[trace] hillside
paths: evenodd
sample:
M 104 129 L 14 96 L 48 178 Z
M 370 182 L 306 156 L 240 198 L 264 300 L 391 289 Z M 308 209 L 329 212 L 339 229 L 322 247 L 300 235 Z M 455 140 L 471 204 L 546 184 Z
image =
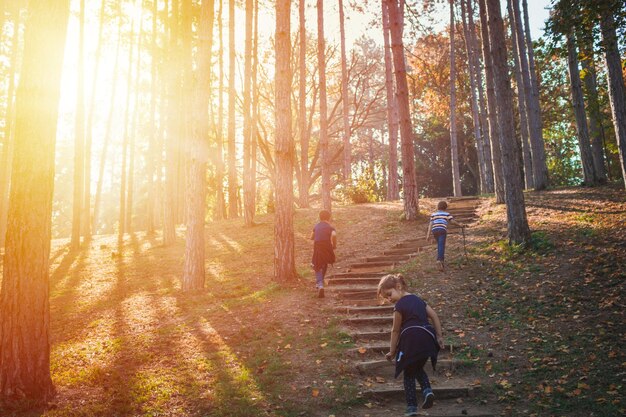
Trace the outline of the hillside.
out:
M 359 345 L 345 332 L 335 298 L 317 299 L 309 263 L 311 244 L 308 237 L 317 215 L 315 209 L 297 210 L 295 219 L 297 260 L 301 280 L 282 287 L 272 282 L 273 240 L 272 215 L 260 216 L 254 228 L 244 228 L 241 219 L 211 223 L 207 228 L 207 290 L 190 296 L 179 291 L 184 249 L 183 232 L 175 248 L 161 247 L 159 235 L 134 234 L 119 251 L 114 235 L 98 237 L 80 253 L 69 253 L 66 240 L 53 243 L 51 274 L 51 327 L 52 375 L 59 395 L 48 408 L 27 413 L 5 408 L 1 415 L 66 416 L 269 416 L 388 415 L 397 403 L 363 398 L 362 380 L 348 356 Z M 487 404 L 507 415 L 609 416 L 624 413 L 624 338 L 626 329 L 623 304 L 626 249 L 626 205 L 623 190 L 606 187 L 595 189 L 573 188 L 527 194 L 528 218 L 535 235 L 532 249 L 524 251 L 506 246 L 504 208 L 482 198 L 477 219 L 467 231 L 467 258 L 459 235 L 448 242 L 448 271 L 436 272 L 432 252 L 425 252 L 399 267 L 412 282 L 413 290 L 423 295 L 441 314 L 447 338 L 458 347 L 456 357 L 473 363 L 478 384 L 485 388 L 474 401 Z M 333 272 L 341 271 L 357 259 L 378 254 L 403 241 L 424 236 L 426 223 L 400 222 L 401 202 L 336 207 L 333 222 L 339 233 L 338 261 Z M 432 208 L 435 201 L 421 200 L 423 213 Z

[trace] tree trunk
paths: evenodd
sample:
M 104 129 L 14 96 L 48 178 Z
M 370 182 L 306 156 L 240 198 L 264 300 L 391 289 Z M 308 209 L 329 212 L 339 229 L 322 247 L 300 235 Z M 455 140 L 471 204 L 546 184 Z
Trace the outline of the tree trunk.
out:
M 455 50 L 455 31 L 454 8 L 454 1 L 450 0 L 450 128 L 450 142 L 452 175 L 453 193 L 455 197 L 462 196 L 459 163 L 456 117 L 456 73 Z
M 330 173 L 328 146 L 327 94 L 326 87 L 326 66 L 324 29 L 323 0 L 317 0 L 317 19 L 318 39 L 317 43 L 318 47 L 319 89 L 320 89 L 320 130 L 319 137 L 321 160 L 322 182 L 321 188 L 322 202 L 322 208 L 331 212 Z
M 546 163 L 545 144 L 543 137 L 541 112 L 539 101 L 539 82 L 537 78 L 535 66 L 534 53 L 530 31 L 527 6 L 526 0 L 522 0 L 524 12 L 524 19 L 526 46 L 528 54 L 528 59 L 531 91 L 529 108 L 530 120 L 530 135 L 533 160 L 533 173 L 535 190 L 544 190 L 548 185 L 548 171 Z
M 154 212 L 156 196 L 156 192 L 155 173 L 158 172 L 156 168 L 157 164 L 157 146 L 158 141 L 157 136 L 160 129 L 157 128 L 156 115 L 157 89 L 157 56 L 158 52 L 157 41 L 158 5 L 158 0 L 153 0 L 152 7 L 151 51 L 151 85 L 150 108 L 150 128 L 148 148 L 148 155 L 146 159 L 147 183 L 147 187 L 146 228 L 148 233 L 152 234 L 155 230 L 155 217 Z
M 103 148 L 99 165 L 99 172 L 94 201 L 94 205 L 92 223 L 92 232 L 97 233 L 98 218 L 104 174 L 105 163 L 107 159 L 108 146 L 109 146 L 115 108 L 116 94 L 118 81 L 119 67 L 119 60 L 121 48 L 122 29 L 122 20 L 121 7 L 117 9 L 118 15 L 118 30 L 113 75 L 113 79 L 111 85 L 111 94 L 107 121 L 103 143 Z
M 36 403 L 45 402 L 55 394 L 50 374 L 50 352 L 49 265 L 52 203 L 54 179 L 55 145 L 63 54 L 69 11 L 69 0 L 50 0 L 46 1 L 31 1 L 28 6 L 28 20 L 26 25 L 23 61 L 16 101 L 15 143 L 2 282 L 0 294 L 0 400 L 25 399 Z
M 295 244 L 293 218 L 293 140 L 291 134 L 291 79 L 290 56 L 291 47 L 290 34 L 290 0 L 276 0 L 276 25 L 275 46 L 276 50 L 275 89 L 276 104 L 275 109 L 276 140 L 275 147 L 276 176 L 274 244 L 274 280 L 280 282 L 294 281 L 297 275 L 295 268 Z
M 73 190 L 73 202 L 72 229 L 70 245 L 72 250 L 78 250 L 80 246 L 81 236 L 81 215 L 83 210 L 84 190 L 85 125 L 84 92 L 84 67 L 83 52 L 84 46 L 85 0 L 80 0 L 79 5 L 80 9 L 79 14 L 79 30 L 78 49 L 77 72 L 77 89 L 75 122 L 74 155 Z
M 259 0 L 255 0 L 254 5 L 254 19 L 253 42 L 253 49 L 252 54 L 253 58 L 252 73 L 252 109 L 251 132 L 250 147 L 251 145 L 251 167 L 250 171 L 251 179 L 251 192 L 253 200 L 253 206 L 256 211 L 257 191 L 257 160 L 258 148 L 257 144 L 258 126 L 259 102 L 258 81 L 257 83 L 259 57 L 258 52 L 258 26 Z
M 576 119 L 576 124 L 583 175 L 585 185 L 592 186 L 597 183 L 595 173 L 586 117 L 584 106 L 584 102 L 582 89 L 578 66 L 578 55 L 573 34 L 569 33 L 567 37 L 568 63 L 573 108 Z
M 625 186 L 626 184 L 626 96 L 622 71 L 620 54 L 618 48 L 617 38 L 614 18 L 611 11 L 607 5 L 601 9 L 600 24 L 608 77 L 609 93 L 614 129 L 619 151 L 622 176 Z
M 299 198 L 299 205 L 304 208 L 309 206 L 309 180 L 310 176 L 309 169 L 309 144 L 310 140 L 309 131 L 307 127 L 306 96 L 306 25 L 305 8 L 306 4 L 305 0 L 299 0 L 299 103 L 298 118 L 300 137 L 300 175 Z
M 399 6 L 396 0 L 387 0 L 390 24 L 390 31 L 394 63 L 395 77 L 397 89 L 397 98 L 399 117 L 399 122 L 401 137 L 401 146 L 403 175 L 404 211 L 406 220 L 416 220 L 419 212 L 419 205 L 416 181 L 413 141 L 413 132 L 409 106 L 408 93 L 408 86 L 406 76 L 406 68 L 402 36 L 403 28 L 403 17 Z
M 522 55 L 520 44 L 522 41 L 519 37 L 518 24 L 514 17 L 514 12 L 512 6 L 512 0 L 507 0 L 512 43 L 512 53 L 514 61 L 513 69 L 518 93 L 518 105 L 520 120 L 520 127 L 522 155 L 526 188 L 530 189 L 534 188 L 533 170 L 532 153 L 531 155 L 529 132 L 530 132 L 527 105 L 528 105 L 527 94 L 530 91 L 528 81 L 524 75 L 525 70 L 521 62 L 525 59 L 525 55 Z
M 592 45 L 584 52 L 582 60 L 582 65 L 585 74 L 583 80 L 586 86 L 588 101 L 587 107 L 588 111 L 592 153 L 594 168 L 598 181 L 603 184 L 607 182 L 607 174 L 604 163 L 604 133 L 602 125 L 602 117 L 600 111 L 600 106 L 597 88 L 596 70 L 594 60 L 593 46 Z
M 388 200 L 399 200 L 398 163 L 397 145 L 398 139 L 398 117 L 396 96 L 394 91 L 393 74 L 393 65 L 391 53 L 390 39 L 389 15 L 386 0 L 381 0 L 383 25 L 384 49 L 385 71 L 385 82 L 387 106 L 387 121 L 389 136 L 389 165 L 387 197 Z
M 223 124 L 224 102 L 223 98 L 224 82 L 224 66 L 223 57 L 224 53 L 223 36 L 223 22 L 222 17 L 223 15 L 224 1 L 220 1 L 220 7 L 218 17 L 219 49 L 218 62 L 219 72 L 218 95 L 218 118 L 216 138 L 216 199 L 215 220 L 223 220 L 226 216 L 226 207 L 223 184 L 224 178 L 223 138 Z
M 132 66 L 135 42 L 134 27 L 135 29 L 135 20 L 133 19 L 131 24 L 130 37 L 130 42 L 128 60 L 127 87 L 124 111 L 124 121 L 123 123 L 124 129 L 122 151 L 122 160 L 120 180 L 120 198 L 119 213 L 118 236 L 118 245 L 121 249 L 123 244 L 124 236 L 126 229 L 126 220 L 127 174 L 127 160 L 130 137 L 129 121 L 130 109 L 130 99 L 132 88 Z
M 228 120 L 228 215 L 229 219 L 238 217 L 238 185 L 236 161 L 236 146 L 235 142 L 236 138 L 235 111 L 236 98 L 235 83 L 236 46 L 235 41 L 235 0 L 229 0 L 229 85 Z
M 163 200 L 163 246 L 173 245 L 176 240 L 176 213 L 177 195 L 176 191 L 177 185 L 177 149 L 179 141 L 178 120 L 179 104 L 176 96 L 181 89 L 178 66 L 180 65 L 177 59 L 179 46 L 178 0 L 171 0 L 171 14 L 166 25 L 169 33 L 168 60 L 166 66 L 168 75 L 167 126 L 167 133 L 165 154 L 166 174 L 165 194 Z M 168 11 L 166 7 L 166 17 Z
M 486 0 L 487 10 L 490 48 L 492 60 L 499 118 L 502 131 L 501 141 L 502 161 L 507 161 L 503 165 L 509 244 L 526 244 L 530 242 L 530 232 L 526 215 L 523 191 L 523 186 L 519 168 L 520 154 L 515 142 L 515 133 L 512 109 L 512 92 L 507 63 L 507 53 L 499 0 Z
M 485 69 L 485 83 L 487 91 L 488 127 L 491 146 L 495 187 L 496 203 L 501 204 L 505 202 L 505 197 L 501 149 L 500 147 L 502 132 L 497 111 L 496 95 L 494 83 L 493 64 L 491 53 L 491 46 L 489 42 L 487 15 L 485 0 L 478 0 L 480 12 L 482 43 L 482 50 Z
M 244 214 L 244 224 L 247 226 L 252 226 L 254 222 L 254 197 L 252 188 L 251 159 L 251 98 L 252 94 L 251 90 L 252 54 L 252 42 L 253 4 L 253 0 L 245 0 L 245 49 L 243 87 L 243 192 Z
M 481 130 L 478 99 L 476 81 L 476 74 L 479 70 L 475 61 L 475 51 L 473 47 L 471 33 L 470 35 L 467 20 L 468 9 L 465 4 L 465 0 L 461 0 L 461 12 L 464 35 L 467 54 L 468 74 L 469 75 L 471 95 L 470 94 L 474 135 L 476 142 L 478 161 L 480 185 L 480 193 L 486 192 L 486 174 L 484 156 L 484 145 Z
M 12 40 L 11 51 L 10 65 L 8 69 L 8 84 L 4 131 L 4 140 L 0 162 L 0 247 L 4 247 L 7 224 L 8 194 L 11 177 L 11 170 L 13 150 L 15 116 L 14 112 L 15 94 L 15 81 L 18 70 L 18 53 L 20 49 L 19 34 L 20 31 L 14 31 Z M 19 7 L 15 6 L 13 17 L 13 22 L 16 27 L 20 27 L 20 20 Z
M 342 91 L 341 95 L 342 105 L 343 135 L 343 143 L 344 147 L 343 152 L 343 162 L 344 180 L 348 185 L 351 181 L 351 149 L 350 136 L 351 136 L 349 120 L 348 91 L 347 60 L 346 56 L 345 35 L 343 0 L 338 0 L 339 15 L 340 23 L 341 53 L 341 79 Z
M 198 28 L 198 62 L 194 78 L 192 116 L 192 132 L 189 157 L 190 155 L 189 174 L 187 178 L 187 227 L 184 269 L 181 287 L 183 291 L 199 290 L 204 288 L 205 278 L 205 224 L 206 202 L 206 175 L 209 150 L 209 120 L 207 112 L 211 95 L 210 77 L 211 73 L 211 58 L 214 11 L 214 2 L 210 0 L 202 0 Z M 185 28 L 191 32 L 191 24 Z M 191 0 L 185 0 L 189 1 L 188 8 L 191 9 Z M 191 23 L 191 15 L 188 22 Z
M 136 151 L 136 139 L 139 134 L 138 124 L 140 103 L 139 101 L 141 57 L 141 52 L 143 33 L 143 9 L 142 7 L 139 18 L 139 30 L 137 42 L 137 57 L 135 66 L 134 95 L 134 102 L 132 126 L 130 130 L 129 153 L 128 186 L 126 210 L 126 233 L 133 233 L 133 212 L 134 186 Z
M 470 42 L 474 57 L 473 61 L 475 80 L 478 92 L 478 107 L 480 114 L 480 122 L 482 138 L 483 160 L 484 166 L 483 166 L 485 186 L 483 192 L 490 193 L 494 193 L 494 177 L 491 144 L 488 126 L 487 106 L 484 91 L 482 73 L 476 37 L 476 29 L 474 23 L 472 0 L 467 0 L 468 29 L 469 29 Z
M 101 1 L 99 18 L 98 41 L 95 57 L 95 65 L 91 89 L 91 93 L 85 131 L 85 146 L 84 187 L 82 231 L 85 241 L 91 240 L 92 233 L 91 200 L 91 182 L 92 160 L 93 128 L 93 119 L 97 94 L 98 77 L 101 60 L 103 39 L 103 31 L 105 20 L 105 0 Z

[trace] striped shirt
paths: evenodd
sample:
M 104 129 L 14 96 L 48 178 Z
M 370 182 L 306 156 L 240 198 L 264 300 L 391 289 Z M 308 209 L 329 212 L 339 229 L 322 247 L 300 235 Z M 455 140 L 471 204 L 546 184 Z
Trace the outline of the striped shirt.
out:
M 433 231 L 440 230 L 447 231 L 448 222 L 454 217 L 447 212 L 439 210 L 431 214 L 430 219 L 432 226 L 431 230 Z

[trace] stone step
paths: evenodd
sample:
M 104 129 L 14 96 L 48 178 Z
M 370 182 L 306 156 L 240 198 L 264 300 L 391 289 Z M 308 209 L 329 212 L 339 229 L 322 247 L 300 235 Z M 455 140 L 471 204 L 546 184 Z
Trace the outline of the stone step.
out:
M 369 285 L 377 287 L 377 286 L 380 281 L 380 277 L 367 278 L 369 277 L 360 277 L 356 278 L 332 278 L 327 280 L 327 286 L 347 285 L 351 285 L 360 284 Z
M 387 274 L 384 272 L 339 272 L 325 277 L 329 279 L 338 278 L 372 278 L 377 277 L 379 278 Z
M 349 265 L 350 270 L 351 269 L 367 268 L 380 267 L 387 267 L 394 266 L 396 262 L 392 261 L 379 261 L 377 262 L 367 262 L 353 263 Z
M 370 304 L 375 302 L 377 297 L 377 287 L 363 287 L 341 288 L 332 286 L 327 288 L 338 295 L 337 296 L 342 299 L 359 300 L 369 300 Z
M 394 249 L 388 250 L 383 252 L 383 255 L 395 256 L 398 255 L 416 255 L 423 250 L 421 249 L 423 248 L 416 247 L 418 248 L 412 247 L 408 248 L 404 248 Z
M 486 405 L 479 405 L 474 403 L 473 399 L 465 399 L 460 398 L 454 399 L 449 399 L 435 398 L 434 406 L 430 409 L 426 410 L 418 410 L 418 415 L 432 417 L 501 417 L 500 411 L 496 411 L 494 406 Z M 370 415 L 373 417 L 386 416 L 401 416 L 405 411 L 406 406 L 402 400 L 395 402 L 382 402 L 379 407 L 369 408 L 359 415 Z M 421 401 L 421 396 L 417 398 Z
M 393 323 L 393 316 L 389 315 L 384 316 L 368 316 L 350 317 L 342 319 L 342 323 L 348 326 L 355 327 L 363 325 L 370 326 L 374 326 L 378 325 L 385 326 L 391 326 Z
M 441 384 L 436 384 L 434 379 L 431 379 L 432 388 L 435 395 L 435 399 L 451 399 L 475 397 L 481 390 L 481 386 L 472 386 L 463 381 L 447 381 Z M 399 400 L 403 400 L 405 397 L 402 382 L 399 377 L 400 382 L 392 383 L 383 383 L 366 390 L 362 393 L 365 398 L 381 398 Z
M 337 307 L 340 309 L 351 307 L 363 307 L 375 305 L 375 304 L 381 302 L 377 298 L 366 295 L 363 299 L 359 298 L 343 299 L 342 302 L 343 306 Z
M 419 250 L 426 249 L 436 244 L 432 241 L 427 243 L 422 244 L 412 243 L 400 243 L 395 245 L 392 250 L 403 249 L 408 249 Z
M 385 359 L 379 359 L 377 360 L 373 360 L 358 362 L 356 363 L 356 367 L 360 374 L 365 375 L 381 376 L 387 378 L 394 378 L 395 370 L 395 364 Z M 440 358 L 437 362 L 437 371 L 446 370 L 453 370 L 459 367 L 465 366 L 467 362 L 454 358 Z M 426 368 L 431 369 L 430 364 Z
M 405 255 L 382 255 L 384 256 L 369 257 L 365 259 L 366 264 L 367 263 L 386 262 L 390 262 L 399 263 L 411 259 L 411 256 Z
M 347 314 L 359 316 L 376 315 L 389 314 L 390 316 L 393 314 L 393 310 L 394 306 L 390 304 L 383 304 L 385 305 L 365 306 L 358 307 L 352 306 L 342 306 L 337 308 L 337 310 Z
M 376 341 L 365 343 L 357 343 L 357 347 L 352 349 L 348 349 L 348 353 L 356 355 L 357 357 L 362 356 L 367 353 L 379 353 L 386 354 L 389 350 L 389 337 L 383 341 Z M 458 347 L 454 345 L 450 345 L 446 344 L 448 345 L 444 345 L 444 349 L 440 350 L 440 355 L 447 355 L 451 352 L 455 351 Z M 387 334 L 390 336 L 390 333 Z

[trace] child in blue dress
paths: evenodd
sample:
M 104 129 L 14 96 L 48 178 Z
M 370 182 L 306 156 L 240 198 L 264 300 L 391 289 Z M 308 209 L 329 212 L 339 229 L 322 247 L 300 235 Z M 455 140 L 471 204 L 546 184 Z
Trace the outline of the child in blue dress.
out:
M 390 350 L 385 357 L 391 361 L 394 357 L 396 361 L 395 377 L 404 372 L 404 387 L 407 405 L 405 416 L 416 416 L 418 407 L 416 393 L 416 379 L 420 385 L 423 398 L 422 409 L 432 408 L 434 401 L 434 395 L 427 375 L 423 368 L 430 357 L 434 370 L 439 350 L 443 348 L 442 328 L 437 314 L 426 302 L 416 295 L 408 292 L 406 282 L 401 274 L 385 275 L 378 284 L 378 296 L 395 303 L 390 344 Z

